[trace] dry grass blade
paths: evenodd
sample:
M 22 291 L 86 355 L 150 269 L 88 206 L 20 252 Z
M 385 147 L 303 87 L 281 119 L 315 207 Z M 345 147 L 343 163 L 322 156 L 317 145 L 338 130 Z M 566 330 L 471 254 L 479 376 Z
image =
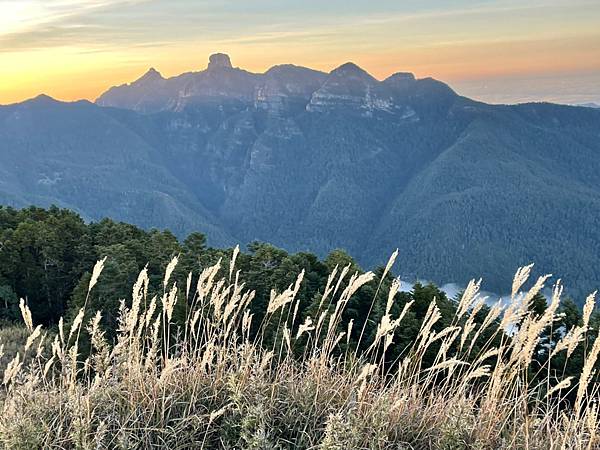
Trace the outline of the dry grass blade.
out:
M 178 263 L 178 256 L 174 256 L 167 266 L 164 277 L 163 282 L 164 290 L 167 286 L 171 276 L 174 270 Z
M 106 261 L 107 257 L 105 257 L 98 261 L 97 261 L 93 269 L 92 273 L 88 287 L 88 295 L 96 284 L 104 268 L 104 265 Z

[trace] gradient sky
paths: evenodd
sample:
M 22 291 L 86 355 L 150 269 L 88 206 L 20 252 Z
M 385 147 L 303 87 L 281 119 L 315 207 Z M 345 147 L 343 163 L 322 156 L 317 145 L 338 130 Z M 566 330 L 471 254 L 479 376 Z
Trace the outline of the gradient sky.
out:
M 600 0 L 380 0 L 56 0 L 0 0 L 0 104 L 12 103 L 44 93 L 63 100 L 86 98 L 92 100 L 108 87 L 137 79 L 152 65 L 165 76 L 206 68 L 208 54 L 220 51 L 230 54 L 234 65 L 253 71 L 263 71 L 272 65 L 289 62 L 328 71 L 347 61 L 355 62 L 380 79 L 398 71 L 410 71 L 421 77 L 430 76 L 447 82 L 461 94 L 492 102 L 543 100 L 565 103 L 600 102 Z

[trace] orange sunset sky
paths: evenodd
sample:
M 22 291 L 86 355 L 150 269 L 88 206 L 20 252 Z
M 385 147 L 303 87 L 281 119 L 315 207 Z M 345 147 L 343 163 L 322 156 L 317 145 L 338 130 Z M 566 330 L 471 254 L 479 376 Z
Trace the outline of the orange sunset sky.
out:
M 508 103 L 537 100 L 571 103 L 600 102 L 600 1 L 578 0 L 387 1 L 331 0 L 327 2 L 308 0 L 299 1 L 271 0 L 247 1 L 157 0 L 0 0 L 0 104 L 14 103 L 44 93 L 61 100 L 94 99 L 110 86 L 132 81 L 153 66 L 165 76 L 205 69 L 209 53 L 227 52 L 235 65 L 253 71 L 261 72 L 276 64 L 291 63 L 328 71 L 347 61 L 353 61 L 378 78 L 384 78 L 396 71 L 411 71 L 419 77 L 431 76 L 447 82 L 461 94 L 492 102 Z

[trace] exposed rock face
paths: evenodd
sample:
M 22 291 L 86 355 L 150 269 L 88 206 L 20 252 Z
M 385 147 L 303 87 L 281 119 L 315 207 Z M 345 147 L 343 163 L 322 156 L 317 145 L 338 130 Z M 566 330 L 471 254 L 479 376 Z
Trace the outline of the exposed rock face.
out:
M 199 72 L 190 72 L 166 80 L 153 68 L 136 82 L 110 89 L 97 100 L 98 105 L 131 109 L 144 113 L 163 111 L 182 111 L 187 107 L 202 103 L 208 100 L 242 102 L 260 110 L 266 111 L 271 117 L 286 117 L 305 110 L 311 112 L 325 112 L 333 108 L 350 108 L 363 115 L 369 117 L 378 112 L 388 112 L 404 110 L 404 106 L 396 106 L 390 89 L 400 88 L 400 84 L 409 80 L 409 74 L 398 74 L 381 83 L 354 63 L 344 63 L 329 74 L 289 64 L 273 67 L 263 74 L 254 74 L 238 68 L 234 68 L 228 55 L 221 53 L 210 55 L 207 69 Z
M 313 92 L 321 86 L 326 77 L 324 73 L 305 68 L 292 65 L 280 65 L 269 69 L 256 87 L 255 98 L 255 108 L 265 110 L 270 116 L 277 117 L 281 117 L 298 113 L 304 110 Z
M 376 111 L 382 111 L 391 112 L 394 108 L 393 96 L 385 86 L 359 67 L 352 63 L 346 63 L 332 71 L 320 89 L 312 95 L 310 102 L 307 106 L 307 110 L 313 112 L 324 112 L 338 108 L 358 111 L 362 114 L 369 117 Z
M 208 70 L 221 69 L 225 68 L 226 69 L 231 69 L 232 67 L 230 57 L 226 54 L 221 53 L 211 54 L 209 58 L 209 63 L 207 68 Z

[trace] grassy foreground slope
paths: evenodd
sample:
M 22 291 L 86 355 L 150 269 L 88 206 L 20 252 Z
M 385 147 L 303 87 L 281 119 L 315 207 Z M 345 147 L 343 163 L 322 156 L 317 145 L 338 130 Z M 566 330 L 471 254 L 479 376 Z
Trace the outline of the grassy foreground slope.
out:
M 435 299 L 429 304 L 420 322 L 418 336 L 394 359 L 387 356 L 397 345 L 394 334 L 410 320 L 414 302 L 396 305 L 398 281 L 382 285 L 383 302 L 374 301 L 366 316 L 377 323 L 368 347 L 357 353 L 365 336 L 342 318 L 358 289 L 375 280 L 373 272 L 356 273 L 349 267 L 335 267 L 311 316 L 299 313 L 297 295 L 304 282 L 303 273 L 283 292 L 272 291 L 263 319 L 256 324 L 249 309 L 255 295 L 240 283 L 235 250 L 228 264 L 210 266 L 178 288 L 172 277 L 178 262 L 175 257 L 167 267 L 162 282 L 162 295 L 149 296 L 149 273 L 143 269 L 134 285 L 131 296 L 118 310 L 118 330 L 112 343 L 102 325 L 102 313 L 87 310 L 105 263 L 99 260 L 92 272 L 83 306 L 67 323 L 61 320 L 53 338 L 33 322 L 25 301 L 19 306 L 29 335 L 22 350 L 6 364 L 0 401 L 0 444 L 5 448 L 170 448 L 443 449 L 598 449 L 598 392 L 593 370 L 600 352 L 600 339 L 591 339 L 590 318 L 594 304 L 593 295 L 588 298 L 580 322 L 565 330 L 551 345 L 544 341 L 559 318 L 561 288 L 558 282 L 548 306 L 540 311 L 534 303 L 547 278 L 539 278 L 528 292 L 521 292 L 532 267 L 520 268 L 513 281 L 511 305 L 506 310 L 495 304 L 480 321 L 477 314 L 484 307 L 475 281 L 467 287 L 450 322 L 439 327 L 442 313 Z M 582 347 L 584 364 L 577 380 L 551 369 L 553 358 L 565 357 L 565 364 Z M 383 281 L 395 260 L 393 255 L 381 276 Z M 546 349 L 547 359 L 538 358 Z

